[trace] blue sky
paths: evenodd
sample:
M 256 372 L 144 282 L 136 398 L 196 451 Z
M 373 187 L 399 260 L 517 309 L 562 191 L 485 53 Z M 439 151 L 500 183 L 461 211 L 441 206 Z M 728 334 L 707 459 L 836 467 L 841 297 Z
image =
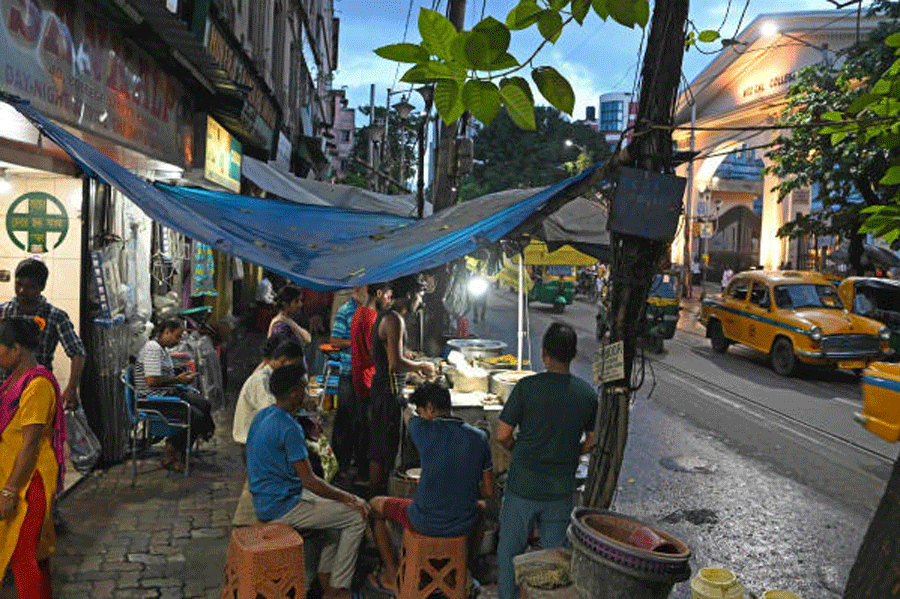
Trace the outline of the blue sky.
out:
M 639 55 L 642 33 L 640 29 L 630 30 L 611 21 L 605 22 L 591 13 L 580 28 L 574 23 L 567 27 L 556 44 L 546 46 L 535 60 L 535 65 L 552 65 L 573 84 L 576 95 L 575 119 L 584 118 L 586 105 L 597 105 L 599 94 L 614 91 L 631 91 L 635 81 L 635 69 Z M 376 83 L 376 105 L 384 105 L 387 88 L 408 89 L 409 85 L 398 82 L 403 70 L 402 64 L 398 75 L 396 64 L 377 57 L 372 51 L 379 46 L 403 41 L 410 0 L 335 0 L 335 14 L 341 21 L 338 69 L 334 81 L 335 89 L 346 85 L 350 107 L 369 104 L 369 84 Z M 723 35 L 733 36 L 746 0 L 732 0 L 726 19 L 727 0 L 691 0 L 690 17 L 699 29 L 719 29 L 724 20 Z M 742 29 L 758 15 L 786 10 L 829 10 L 835 7 L 826 0 L 793 0 L 789 2 L 770 0 L 750 0 L 742 25 Z M 467 0 L 466 26 L 470 27 L 480 19 L 483 12 L 502 21 L 518 0 Z M 511 52 L 522 60 L 536 48 L 541 40 L 534 27 L 526 31 L 513 33 Z M 691 49 L 685 56 L 683 72 L 689 81 L 714 58 Z M 432 0 L 413 0 L 406 40 L 415 43 L 420 42 L 417 26 L 419 7 L 432 7 Z M 421 106 L 421 99 L 413 92 L 412 103 Z M 391 98 L 392 104 L 400 100 L 399 95 Z M 357 116 L 357 126 L 366 124 Z

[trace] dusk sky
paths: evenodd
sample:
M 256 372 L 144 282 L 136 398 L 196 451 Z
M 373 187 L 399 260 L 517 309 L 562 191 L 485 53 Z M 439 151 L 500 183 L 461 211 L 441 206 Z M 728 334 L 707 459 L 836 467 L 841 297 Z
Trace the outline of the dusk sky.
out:
M 551 65 L 561 72 L 573 85 L 576 95 L 575 119 L 583 119 L 587 105 L 597 106 L 599 94 L 614 91 L 631 91 L 635 83 L 635 68 L 638 60 L 642 34 L 640 29 L 629 30 L 610 20 L 605 22 L 591 12 L 581 28 L 574 23 L 568 25 L 555 45 L 547 45 L 534 61 L 536 66 Z M 376 83 L 376 104 L 384 106 L 386 89 L 409 89 L 410 85 L 398 82 L 405 66 L 389 62 L 376 56 L 373 48 L 402 41 L 410 2 L 401 0 L 335 0 L 335 13 L 341 21 L 340 30 L 339 66 L 333 84 L 336 89 L 346 85 L 350 108 L 369 104 L 369 84 Z M 732 0 L 726 19 L 727 0 L 692 0 L 690 17 L 698 29 L 721 29 L 723 36 L 734 36 L 745 0 Z M 835 6 L 825 0 L 795 0 L 788 2 L 769 0 L 751 0 L 740 28 L 745 28 L 757 15 L 782 11 L 817 10 L 833 10 Z M 482 12 L 503 21 L 517 0 L 467 0 L 466 26 L 470 27 L 481 18 Z M 535 26 L 526 31 L 513 32 L 511 52 L 522 60 L 535 49 L 541 40 Z M 689 81 L 715 57 L 691 49 L 685 56 L 683 72 Z M 416 26 L 419 7 L 432 7 L 432 0 L 414 0 L 405 41 L 417 43 L 421 40 Z M 413 92 L 411 103 L 421 106 L 421 98 Z M 358 115 L 357 126 L 366 125 Z M 400 100 L 400 95 L 391 98 L 392 104 Z M 530 80 L 529 69 L 521 74 Z M 441 0 L 442 13 L 447 0 Z M 544 103 L 537 93 L 538 103 Z

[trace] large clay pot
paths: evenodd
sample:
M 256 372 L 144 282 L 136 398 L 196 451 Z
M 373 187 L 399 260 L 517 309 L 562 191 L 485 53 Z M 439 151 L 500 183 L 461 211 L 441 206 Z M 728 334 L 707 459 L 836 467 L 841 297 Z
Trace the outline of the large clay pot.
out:
M 576 508 L 572 514 L 567 534 L 573 546 L 572 561 L 572 578 L 578 592 L 585 599 L 665 599 L 671 592 L 674 583 L 687 580 L 690 576 L 690 550 L 685 543 L 673 536 L 644 522 L 610 511 L 586 508 Z M 637 529 L 647 528 L 664 540 L 667 552 L 651 551 L 634 546 L 628 542 Z

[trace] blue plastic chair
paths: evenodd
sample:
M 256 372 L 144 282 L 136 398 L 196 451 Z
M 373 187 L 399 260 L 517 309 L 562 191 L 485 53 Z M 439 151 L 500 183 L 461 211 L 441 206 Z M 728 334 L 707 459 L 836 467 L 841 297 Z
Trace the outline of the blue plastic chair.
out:
M 180 397 L 170 396 L 152 396 L 138 397 L 134 382 L 134 368 L 130 366 L 122 370 L 120 378 L 124 386 L 125 402 L 131 426 L 132 479 L 136 478 L 136 452 L 138 429 L 141 423 L 145 423 L 144 432 L 145 441 L 150 437 L 168 438 L 183 431 L 187 432 L 187 439 L 185 455 L 185 470 L 184 475 L 188 476 L 190 470 L 191 440 L 191 404 Z M 185 419 L 173 419 L 167 417 L 157 410 L 142 404 L 144 400 L 162 401 L 183 406 L 185 413 Z

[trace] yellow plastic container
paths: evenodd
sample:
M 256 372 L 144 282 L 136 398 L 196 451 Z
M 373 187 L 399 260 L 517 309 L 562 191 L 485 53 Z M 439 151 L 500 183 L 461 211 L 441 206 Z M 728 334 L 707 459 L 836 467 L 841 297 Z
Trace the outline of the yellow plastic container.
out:
M 692 599 L 744 599 L 744 587 L 738 583 L 734 573 L 726 569 L 710 567 L 701 569 L 691 582 L 691 593 Z
M 802 599 L 801 597 L 790 591 L 777 589 L 775 590 L 767 590 L 762 594 L 761 599 Z
M 855 414 L 855 418 L 869 431 L 890 442 L 897 442 L 900 438 L 900 363 L 894 363 L 874 362 L 865 369 L 862 379 L 862 386 L 864 405 L 863 412 Z

